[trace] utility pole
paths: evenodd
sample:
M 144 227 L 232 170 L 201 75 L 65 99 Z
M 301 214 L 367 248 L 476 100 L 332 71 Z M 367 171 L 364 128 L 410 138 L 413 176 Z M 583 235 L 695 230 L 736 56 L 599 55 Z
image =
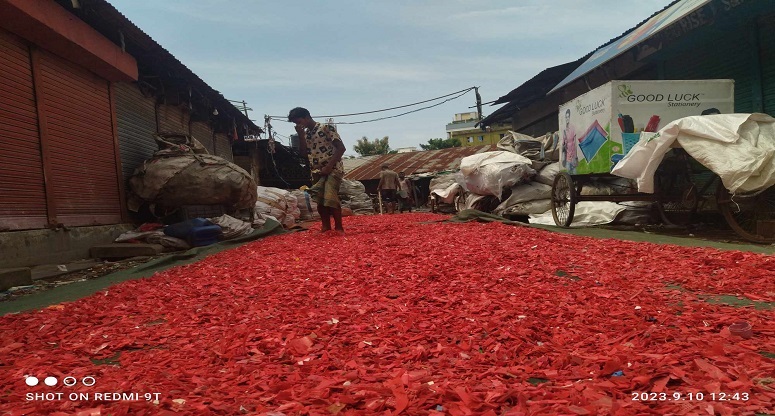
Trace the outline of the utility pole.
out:
M 226 100 L 234 104 L 238 104 L 234 106 L 239 110 L 239 106 L 237 105 L 241 105 L 242 109 L 242 111 L 246 117 L 247 118 L 249 119 L 249 115 L 248 111 L 253 111 L 253 109 L 249 107 L 247 107 L 247 104 L 245 100 L 238 101 L 232 100 Z M 250 120 L 253 121 L 255 120 Z
M 270 153 L 275 153 L 275 142 L 274 137 L 272 131 L 272 127 L 270 122 L 271 118 L 267 115 L 265 115 L 265 125 L 267 129 L 267 133 L 269 141 L 268 144 L 268 149 Z
M 477 122 L 480 122 L 482 119 L 482 102 L 481 97 L 478 90 L 478 87 L 474 87 L 475 91 L 476 100 L 477 116 Z

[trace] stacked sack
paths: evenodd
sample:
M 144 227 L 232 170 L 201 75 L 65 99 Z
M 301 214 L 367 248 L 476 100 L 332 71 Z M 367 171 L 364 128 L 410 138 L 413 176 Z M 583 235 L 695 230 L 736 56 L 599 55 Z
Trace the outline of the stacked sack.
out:
M 287 228 L 292 228 L 300 217 L 301 213 L 298 207 L 298 199 L 291 192 L 277 188 L 257 186 L 257 199 L 254 210 L 257 216 L 271 216 Z
M 310 194 L 306 192 L 306 188 L 303 190 L 300 189 L 291 191 L 297 201 L 297 206 L 300 212 L 300 220 L 315 220 L 320 218 L 317 208 L 317 204 Z
M 538 174 L 530 182 L 519 184 L 511 188 L 511 195 L 497 206 L 493 212 L 499 215 L 520 215 L 541 214 L 551 209 L 551 198 L 552 184 L 560 169 L 560 163 L 556 162 L 540 167 L 538 163 L 533 165 L 539 168 Z
M 365 191 L 365 186 L 359 181 L 343 179 L 340 187 L 339 194 L 342 203 L 343 211 L 343 215 L 346 215 L 347 211 L 348 210 L 355 214 L 364 213 L 373 213 L 373 206 L 372 201 L 368 194 Z

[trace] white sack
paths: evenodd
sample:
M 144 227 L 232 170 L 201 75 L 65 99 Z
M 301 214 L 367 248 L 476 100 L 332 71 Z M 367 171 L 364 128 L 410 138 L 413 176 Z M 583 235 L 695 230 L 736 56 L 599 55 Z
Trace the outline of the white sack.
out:
M 319 214 L 317 211 L 317 205 L 313 198 L 309 194 L 304 191 L 298 190 L 294 190 L 290 192 L 296 198 L 297 204 L 300 214 L 298 219 L 303 220 L 319 219 Z
M 576 204 L 574 217 L 571 227 L 583 227 L 597 225 L 607 224 L 612 222 L 620 212 L 626 209 L 625 207 L 612 202 L 602 201 L 584 201 Z M 531 224 L 556 225 L 553 218 L 551 211 L 542 214 L 529 216 L 529 221 Z
M 342 208 L 348 208 L 356 213 L 369 213 L 373 212 L 373 204 L 371 199 L 365 191 L 365 186 L 359 181 L 343 179 L 338 193 L 342 204 Z
M 258 196 L 256 201 L 255 208 L 259 213 L 269 215 L 276 219 L 286 227 L 290 228 L 294 226 L 296 221 L 300 216 L 300 212 L 297 205 L 298 203 L 297 198 L 288 191 L 277 188 L 257 186 L 257 192 Z
M 499 204 L 494 211 L 494 213 L 498 214 L 505 211 L 509 207 L 525 202 L 537 200 L 550 199 L 552 187 L 543 183 L 531 182 L 530 183 L 519 185 L 512 187 L 512 192 L 509 198 Z
M 775 119 L 765 114 L 755 113 L 753 114 L 724 114 L 686 117 L 670 123 L 656 133 L 643 133 L 641 139 L 613 169 L 611 173 L 627 178 L 636 179 L 639 192 L 654 193 L 654 173 L 672 144 L 676 141 L 695 159 L 720 177 L 725 187 L 732 193 L 757 191 L 775 185 Z
M 537 182 L 551 186 L 552 186 L 555 178 L 560 171 L 561 167 L 560 162 L 556 162 L 544 167 L 538 174 L 534 179 Z
M 503 188 L 510 187 L 518 183 L 525 182 L 535 175 L 535 171 L 531 167 L 531 161 L 526 157 L 505 151 L 495 151 L 471 155 L 461 159 L 461 172 L 464 178 L 467 190 L 479 195 L 494 195 L 500 200 Z
M 345 201 L 344 199 L 342 200 L 343 208 L 347 208 L 351 209 L 355 213 L 361 213 L 361 214 L 374 212 L 373 202 L 370 196 L 364 192 L 350 197 L 350 199 Z
M 341 183 L 339 191 L 339 195 L 352 196 L 363 194 L 365 193 L 365 186 L 360 181 L 343 179 Z
M 243 236 L 251 233 L 253 229 L 251 223 L 224 214 L 224 215 L 207 219 L 215 225 L 221 226 L 222 231 L 221 239 L 227 240 Z

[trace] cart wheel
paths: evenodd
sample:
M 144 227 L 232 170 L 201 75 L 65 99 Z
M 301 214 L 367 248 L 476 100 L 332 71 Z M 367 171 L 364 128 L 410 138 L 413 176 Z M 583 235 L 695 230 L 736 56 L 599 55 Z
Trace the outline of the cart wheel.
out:
M 551 206 L 552 210 L 552 214 L 556 225 L 563 227 L 569 227 L 572 222 L 575 210 L 575 206 L 577 202 L 577 194 L 573 179 L 567 172 L 561 172 L 555 177 L 552 188 Z
M 738 235 L 751 242 L 764 243 L 775 243 L 775 185 L 761 192 L 731 195 L 720 182 L 716 192 L 718 206 L 725 219 L 730 226 Z

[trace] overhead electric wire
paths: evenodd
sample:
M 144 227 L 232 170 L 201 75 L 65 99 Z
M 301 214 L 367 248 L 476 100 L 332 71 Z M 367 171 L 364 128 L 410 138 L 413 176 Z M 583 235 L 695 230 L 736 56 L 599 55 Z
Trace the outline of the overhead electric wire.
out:
M 438 97 L 404 105 L 388 108 L 363 112 L 355 113 L 343 114 L 335 115 L 313 116 L 313 118 L 328 118 L 345 117 L 359 115 L 371 114 L 380 112 L 389 111 L 397 109 L 409 107 L 437 100 L 458 94 L 464 94 L 470 91 L 475 89 L 475 87 L 469 87 L 469 88 L 451 93 Z M 268 116 L 274 119 L 281 119 L 285 118 L 285 116 Z M 340 124 L 348 124 L 346 123 L 337 123 Z M 351 124 L 358 124 L 356 123 L 348 123 Z M 430 106 L 425 108 L 431 108 Z M 450 101 L 447 100 L 443 102 Z
M 341 124 L 346 125 L 360 124 L 394 118 L 432 108 L 453 100 L 459 98 L 464 95 L 472 89 L 469 89 L 456 96 L 435 104 L 395 115 L 368 120 L 359 121 L 353 122 L 338 122 L 330 123 L 337 125 Z

